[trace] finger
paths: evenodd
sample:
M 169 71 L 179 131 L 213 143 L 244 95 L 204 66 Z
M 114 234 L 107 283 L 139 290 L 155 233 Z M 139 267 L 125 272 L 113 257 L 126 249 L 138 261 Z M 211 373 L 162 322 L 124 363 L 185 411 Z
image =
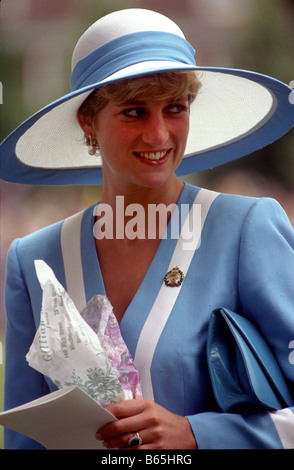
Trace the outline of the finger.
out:
M 123 435 L 127 433 L 131 433 L 136 432 L 143 427 L 142 422 L 140 415 L 134 415 L 130 417 L 122 418 L 107 424 L 97 430 L 96 434 L 96 438 L 100 440 L 104 440 Z
M 100 440 L 106 439 L 129 432 L 134 432 L 144 428 L 146 425 L 144 417 L 145 416 L 144 411 L 154 402 L 150 402 L 147 400 L 125 400 L 108 406 L 106 409 L 119 419 L 109 423 L 97 430 L 96 434 L 96 438 Z
M 148 403 L 148 400 L 143 400 L 139 399 L 133 400 L 124 400 L 110 405 L 105 408 L 117 418 L 121 418 L 135 415 L 143 411 Z
M 112 449 L 137 449 L 143 447 L 141 446 L 148 442 L 147 441 L 146 433 L 145 434 L 143 430 L 139 433 L 134 433 L 134 432 L 122 434 L 122 435 L 107 439 L 103 441 L 103 445 L 105 448 Z M 131 443 L 131 439 L 135 437 L 141 440 L 139 441 L 137 445 L 135 445 Z

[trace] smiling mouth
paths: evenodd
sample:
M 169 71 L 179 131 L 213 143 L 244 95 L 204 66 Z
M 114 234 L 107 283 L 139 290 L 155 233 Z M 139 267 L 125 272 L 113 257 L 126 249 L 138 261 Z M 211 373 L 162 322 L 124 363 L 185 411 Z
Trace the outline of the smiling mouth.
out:
M 135 152 L 135 155 L 141 158 L 148 160 L 156 161 L 160 160 L 165 157 L 168 152 L 169 151 L 160 151 L 156 152 Z

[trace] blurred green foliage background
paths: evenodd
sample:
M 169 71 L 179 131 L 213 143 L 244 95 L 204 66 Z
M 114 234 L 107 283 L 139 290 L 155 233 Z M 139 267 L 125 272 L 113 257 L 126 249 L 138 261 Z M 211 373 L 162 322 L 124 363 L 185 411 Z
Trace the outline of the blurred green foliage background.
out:
M 1 140 L 31 114 L 54 99 L 69 91 L 70 64 L 73 47 L 84 30 L 98 18 L 112 11 L 131 7 L 153 9 L 168 16 L 179 24 L 196 50 L 196 60 L 199 65 L 224 66 L 253 70 L 276 78 L 288 84 L 294 80 L 294 0 L 164 0 L 35 0 L 2 0 L 0 13 L 1 23 L 1 42 L 0 63 L 3 88 L 3 103 L 1 107 Z M 6 254 L 11 241 L 74 213 L 99 199 L 101 187 L 32 187 L 1 182 L 1 238 L 0 341 L 4 344 L 5 311 L 4 306 L 4 279 Z M 257 196 L 271 196 L 277 198 L 294 224 L 294 134 L 292 130 L 282 139 L 268 147 L 249 156 L 224 166 L 187 177 L 187 181 L 221 191 Z M 2 408 L 3 377 L 4 365 L 0 363 L 0 412 Z M 0 449 L 3 445 L 0 428 Z

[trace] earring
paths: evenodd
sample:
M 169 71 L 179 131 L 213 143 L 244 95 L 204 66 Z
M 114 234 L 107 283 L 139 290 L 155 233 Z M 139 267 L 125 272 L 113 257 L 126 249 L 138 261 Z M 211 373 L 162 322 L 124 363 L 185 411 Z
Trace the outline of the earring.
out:
M 97 140 L 90 135 L 91 136 L 88 136 L 89 141 L 89 145 L 88 154 L 93 156 L 97 154 L 96 153 L 98 146 Z

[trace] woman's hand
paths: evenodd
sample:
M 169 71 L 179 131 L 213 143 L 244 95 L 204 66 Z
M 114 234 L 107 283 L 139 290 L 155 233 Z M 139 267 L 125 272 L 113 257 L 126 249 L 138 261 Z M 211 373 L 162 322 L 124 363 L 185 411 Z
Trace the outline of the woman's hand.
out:
M 129 400 L 121 401 L 106 408 L 109 411 L 118 419 L 104 426 L 97 431 L 96 438 L 103 441 L 105 447 L 110 449 L 131 448 L 128 441 L 135 433 L 139 433 L 142 440 L 142 445 L 138 448 L 143 449 L 197 449 L 196 441 L 187 418 L 174 414 L 152 401 L 148 400 Z

